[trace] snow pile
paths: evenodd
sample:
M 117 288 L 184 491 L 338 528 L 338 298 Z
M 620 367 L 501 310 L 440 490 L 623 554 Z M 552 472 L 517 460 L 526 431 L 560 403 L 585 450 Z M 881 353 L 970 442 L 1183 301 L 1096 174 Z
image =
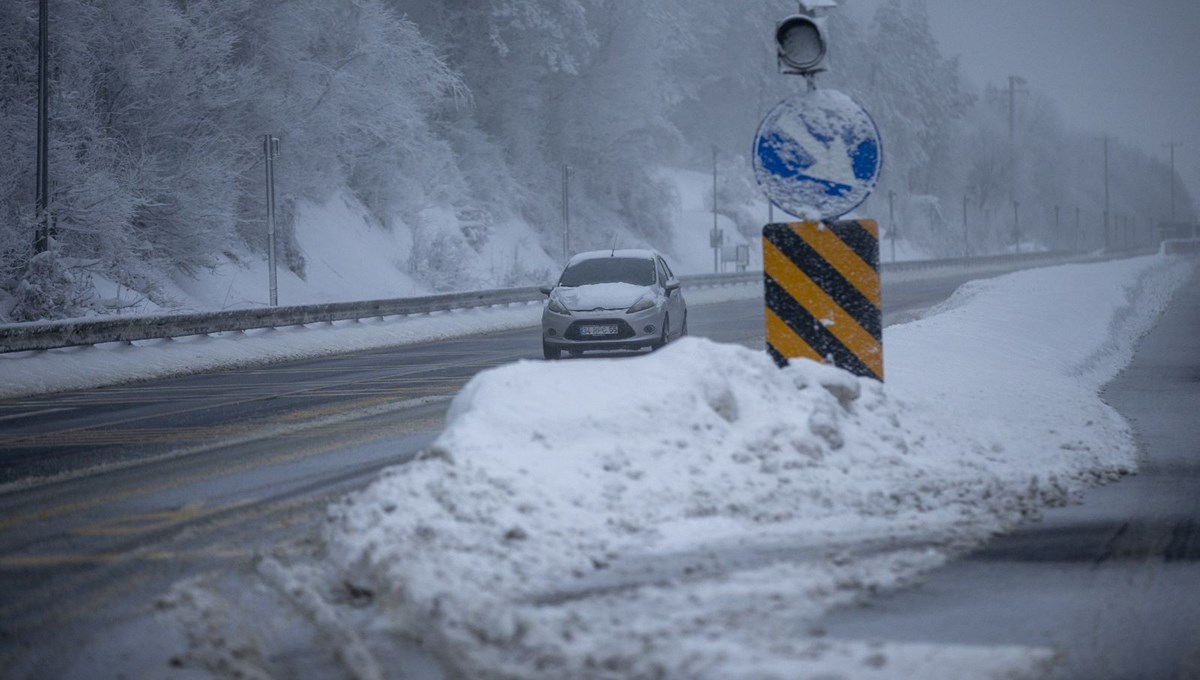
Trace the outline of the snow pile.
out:
M 717 562 L 783 546 L 825 546 L 858 528 L 859 537 L 880 537 L 885 523 L 909 533 L 919 523 L 994 527 L 993 518 L 1020 511 L 1026 489 L 1008 490 L 992 475 L 947 450 L 926 450 L 904 423 L 914 418 L 877 383 L 807 361 L 779 371 L 765 353 L 688 338 L 652 356 L 626 361 L 601 360 L 555 364 L 523 362 L 482 375 L 469 384 L 451 406 L 447 428 L 423 460 L 392 471 L 360 497 L 337 509 L 330 554 L 346 558 L 340 568 L 392 606 L 383 615 L 453 660 L 467 677 L 569 677 L 647 675 L 664 668 L 672 677 L 724 677 L 730 665 L 773 656 L 749 635 L 754 620 L 771 608 L 809 619 L 850 580 L 879 581 L 939 564 L 940 555 L 916 548 L 835 567 L 819 562 L 749 564 L 694 591 L 653 585 L 707 569 L 703 551 L 718 552 Z M 676 561 L 671 569 L 631 570 L 622 560 L 648 564 Z M 728 648 L 713 651 L 704 633 L 720 631 Z
M 1184 262 L 1154 258 L 1026 272 L 966 286 L 937 316 L 887 332 L 887 387 L 805 361 L 779 371 L 763 353 L 689 338 L 645 358 L 557 363 L 522 362 L 480 374 L 455 398 L 445 432 L 420 461 L 391 470 L 373 486 L 331 509 L 328 552 L 341 579 L 374 594 L 376 625 L 419 639 L 452 668 L 468 677 L 788 677 L 830 668 L 866 677 L 901 677 L 904 659 L 929 659 L 928 654 L 813 638 L 807 628 L 825 609 L 875 588 L 896 586 L 941 563 L 951 553 L 1037 512 L 1039 505 L 1065 502 L 1073 492 L 1136 467 L 1129 429 L 1097 396 L 1098 388 L 1128 362 L 1134 345 L 1192 269 Z M 981 669 L 1002 656 L 1004 672 L 1031 669 L 1048 658 L 1041 650 L 942 650 L 949 666 Z

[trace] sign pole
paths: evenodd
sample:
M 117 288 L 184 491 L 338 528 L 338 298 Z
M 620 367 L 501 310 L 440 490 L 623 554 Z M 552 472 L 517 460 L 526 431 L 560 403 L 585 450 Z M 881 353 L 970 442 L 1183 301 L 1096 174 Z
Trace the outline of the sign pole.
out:
M 889 211 L 889 234 L 891 245 L 891 262 L 896 263 L 896 230 L 894 214 L 894 191 L 889 189 L 888 195 Z
M 800 11 L 776 24 L 777 57 L 781 73 L 805 77 L 806 89 L 775 106 L 761 122 L 754 140 L 753 164 L 755 179 L 771 204 L 802 219 L 789 223 L 765 225 L 762 234 L 766 343 L 768 352 L 781 368 L 793 360 L 805 359 L 830 364 L 858 376 L 883 380 L 882 323 L 879 228 L 874 220 L 841 218 L 861 206 L 875 189 L 883 163 L 879 129 L 864 108 L 844 93 L 816 88 L 815 75 L 823 71 L 826 49 L 822 11 L 836 3 L 813 0 L 800 0 Z M 894 192 L 889 192 L 890 237 L 895 261 Z M 714 148 L 714 233 L 716 228 L 716 152 Z

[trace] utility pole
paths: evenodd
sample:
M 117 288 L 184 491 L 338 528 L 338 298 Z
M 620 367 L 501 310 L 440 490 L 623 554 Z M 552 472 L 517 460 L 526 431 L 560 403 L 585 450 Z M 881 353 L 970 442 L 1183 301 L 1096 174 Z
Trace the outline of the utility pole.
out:
M 1019 219 L 1019 203 L 1014 200 L 1013 203 L 1014 225 L 1014 229 L 1015 249 L 1017 253 L 1021 253 L 1021 237 Z
M 1016 115 L 1015 104 L 1015 98 L 1017 93 L 1027 93 L 1028 89 L 1019 89 L 1017 85 L 1025 85 L 1027 81 L 1022 77 L 1009 75 L 1008 80 L 1009 117 L 1010 149 L 1010 200 L 1016 201 L 1016 163 L 1015 122 Z
M 1073 240 L 1074 248 L 1077 252 L 1079 247 L 1080 227 L 1081 222 L 1080 215 L 1080 206 L 1075 206 L 1075 227 Z
M 572 171 L 572 167 L 564 163 L 562 166 L 562 210 L 563 232 L 563 255 L 564 267 L 570 256 L 570 222 L 569 199 L 569 182 Z
M 1104 215 L 1103 219 L 1104 233 L 1104 245 L 1106 252 L 1110 246 L 1110 217 L 1109 172 L 1109 136 L 1104 136 Z
M 969 257 L 969 245 L 968 222 L 968 196 L 964 193 L 962 204 L 963 227 L 964 247 L 964 257 Z
M 35 253 L 46 252 L 50 247 L 51 217 L 49 211 L 48 132 L 48 0 L 40 0 L 39 5 L 38 93 L 36 206 Z
M 1176 212 L 1175 208 L 1176 202 L 1176 190 L 1175 185 L 1176 181 L 1175 170 L 1175 149 L 1183 144 L 1175 142 L 1171 142 L 1167 144 L 1170 150 L 1170 166 L 1171 170 L 1170 183 L 1170 194 L 1171 198 L 1170 211 L 1172 228 L 1174 228 L 1174 224 L 1176 220 Z
M 1054 240 L 1060 243 L 1061 239 L 1060 210 L 1060 205 L 1055 205 L 1054 209 L 1055 213 Z
M 1019 76 L 1009 76 L 1009 122 L 1010 140 L 1015 140 L 1015 95 L 1018 93 L 1027 93 L 1029 90 L 1018 89 L 1017 85 L 1024 85 L 1027 81 L 1023 78 Z
M 274 161 L 279 151 L 279 139 L 267 133 L 264 137 L 264 148 L 266 180 L 266 191 L 268 242 L 269 292 L 270 306 L 274 307 L 278 305 L 276 261 L 276 231 L 275 214 L 276 206 L 274 180 Z

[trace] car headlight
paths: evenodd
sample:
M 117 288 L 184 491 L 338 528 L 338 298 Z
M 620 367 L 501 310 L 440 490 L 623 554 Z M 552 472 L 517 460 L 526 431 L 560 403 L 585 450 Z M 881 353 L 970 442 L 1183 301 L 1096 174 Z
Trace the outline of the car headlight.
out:
M 627 311 L 627 313 L 636 313 L 650 309 L 655 306 L 655 297 L 647 295 L 641 298 L 632 306 Z
M 559 300 L 556 296 L 551 296 L 548 301 L 547 306 L 550 311 L 562 315 L 570 315 L 569 311 Z

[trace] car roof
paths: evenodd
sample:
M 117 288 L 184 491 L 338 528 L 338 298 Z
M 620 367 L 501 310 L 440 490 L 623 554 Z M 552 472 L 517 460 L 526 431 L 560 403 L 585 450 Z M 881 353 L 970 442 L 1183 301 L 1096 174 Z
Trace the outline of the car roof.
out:
M 607 250 L 603 250 L 583 252 L 575 255 L 568 261 L 568 266 L 572 265 L 585 260 L 608 258 L 647 259 L 653 259 L 660 256 L 656 251 L 648 249 L 611 249 Z

